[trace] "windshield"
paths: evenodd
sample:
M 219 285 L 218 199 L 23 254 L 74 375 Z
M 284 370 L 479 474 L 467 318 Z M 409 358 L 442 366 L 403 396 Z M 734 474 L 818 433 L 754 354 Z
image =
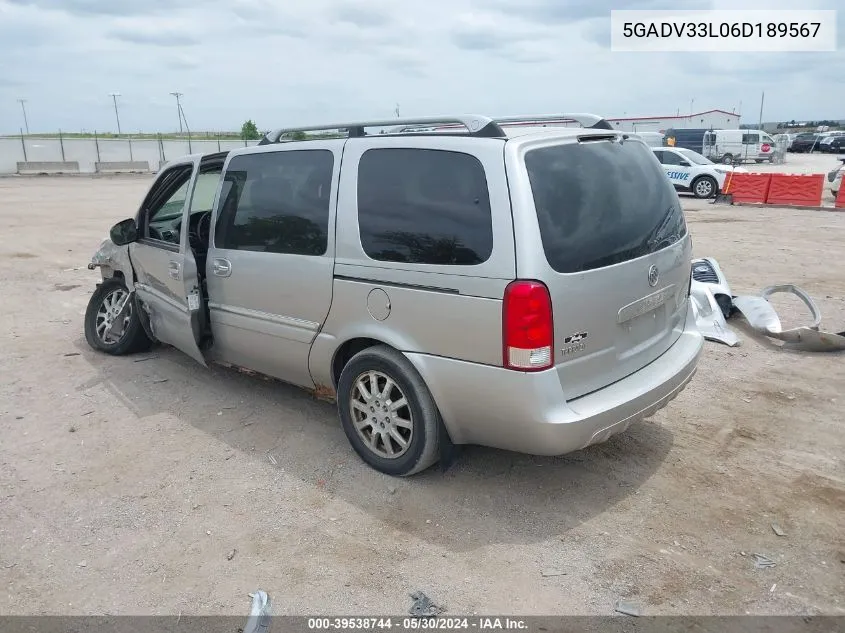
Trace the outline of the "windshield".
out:
M 685 148 L 681 148 L 681 149 L 676 150 L 688 159 L 688 160 L 694 164 L 703 165 L 711 165 L 715 163 L 697 152 Z
M 661 250 L 682 238 L 688 232 L 677 194 L 650 150 L 643 143 L 598 140 L 534 149 L 526 153 L 525 162 L 534 199 L 544 252 L 551 267 L 557 272 L 570 273 L 592 270 L 630 260 Z

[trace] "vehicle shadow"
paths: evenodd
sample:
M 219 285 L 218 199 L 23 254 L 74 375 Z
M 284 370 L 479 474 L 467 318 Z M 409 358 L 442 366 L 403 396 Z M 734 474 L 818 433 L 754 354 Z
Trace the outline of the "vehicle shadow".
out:
M 102 385 L 140 418 L 162 413 L 173 415 L 224 443 L 290 475 L 336 499 L 349 504 L 397 530 L 456 553 L 487 545 L 532 543 L 559 536 L 615 506 L 642 486 L 658 469 L 671 449 L 674 435 L 665 427 L 645 420 L 605 443 L 560 458 L 537 457 L 478 447 L 465 447 L 454 464 L 444 472 L 438 466 L 411 478 L 390 478 L 369 468 L 353 452 L 339 424 L 334 405 L 315 400 L 309 393 L 280 382 L 259 378 L 215 365 L 206 370 L 172 348 L 159 348 L 146 355 L 115 358 L 93 353 L 81 339 L 76 346 L 98 372 L 98 377 L 79 386 L 80 391 Z

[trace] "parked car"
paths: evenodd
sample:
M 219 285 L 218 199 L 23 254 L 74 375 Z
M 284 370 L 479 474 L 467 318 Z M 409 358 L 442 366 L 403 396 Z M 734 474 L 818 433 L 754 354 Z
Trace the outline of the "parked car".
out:
M 835 153 L 841 151 L 843 147 L 845 147 L 845 132 L 832 132 L 824 136 L 819 143 L 819 150 L 826 153 Z
M 837 197 L 842 184 L 843 177 L 843 173 L 845 173 L 845 158 L 840 158 L 841 164 L 827 174 L 827 178 L 830 185 L 830 189 L 834 199 Z
M 753 161 L 760 163 L 766 161 L 773 163 L 775 154 L 775 140 L 766 133 L 760 130 L 738 129 L 731 130 L 725 129 L 707 131 L 704 137 L 702 154 L 715 161 L 728 165 L 743 161 Z
M 814 151 L 818 151 L 820 141 L 823 139 L 822 135 L 817 133 L 803 133 L 796 136 L 789 149 L 793 152 L 798 153 L 810 153 Z
M 698 198 L 712 198 L 723 188 L 727 174 L 732 171 L 745 172 L 746 170 L 726 165 L 718 165 L 701 154 L 685 148 L 667 148 L 652 148 L 653 153 L 663 167 L 670 181 L 676 190 L 691 193 Z
M 495 120 L 478 116 L 343 124 L 347 137 L 281 142 L 302 131 L 337 130 L 338 126 L 276 130 L 254 147 L 175 160 L 162 169 L 133 217 L 116 224 L 89 264 L 103 275 L 84 316 L 86 340 L 94 349 L 119 356 L 159 341 L 176 347 L 203 365 L 212 361 L 245 368 L 309 389 L 314 395 L 336 401 L 341 424 L 354 450 L 373 468 L 391 475 L 409 475 L 431 466 L 451 444 L 478 444 L 540 455 L 557 455 L 602 442 L 670 402 L 695 373 L 703 342 L 688 298 L 691 281 L 691 241 L 678 197 L 645 144 L 614 130 L 596 115 L 571 115 L 584 125 L 510 138 Z M 461 122 L 465 133 L 377 133 L 392 125 L 430 125 Z

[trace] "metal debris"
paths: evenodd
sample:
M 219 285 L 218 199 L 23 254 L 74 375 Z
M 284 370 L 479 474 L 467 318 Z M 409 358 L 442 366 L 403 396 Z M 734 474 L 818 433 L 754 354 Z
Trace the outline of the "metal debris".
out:
M 71 357 L 80 356 L 81 354 L 77 352 L 72 352 L 74 353 L 68 353 L 64 354 L 64 357 Z
M 755 568 L 760 569 L 772 568 L 776 566 L 775 562 L 769 558 L 763 555 L 756 553 L 751 553 L 754 560 Z
M 414 601 L 409 610 L 409 615 L 416 617 L 436 616 L 444 612 L 445 608 L 438 605 L 431 601 L 423 592 L 419 591 L 409 595 Z
M 553 569 L 545 569 L 541 571 L 541 577 L 554 577 L 567 575 L 567 572 L 561 570 Z
M 619 599 L 616 604 L 614 610 L 623 614 L 638 617 L 642 614 L 642 610 L 639 604 L 630 601 Z
M 784 531 L 778 523 L 772 523 L 771 526 L 772 529 L 775 534 L 780 537 L 785 537 L 786 535 L 785 531 Z
M 237 552 L 237 549 L 233 549 L 227 554 L 226 559 L 229 561 L 231 561 L 235 556 Z
M 268 458 L 272 465 L 276 466 L 277 465 L 277 461 L 272 454 L 268 453 Z
M 270 630 L 271 616 L 272 617 L 270 596 L 264 591 L 258 590 L 248 596 L 252 599 L 251 611 L 246 626 L 242 629 L 242 633 L 265 633 Z

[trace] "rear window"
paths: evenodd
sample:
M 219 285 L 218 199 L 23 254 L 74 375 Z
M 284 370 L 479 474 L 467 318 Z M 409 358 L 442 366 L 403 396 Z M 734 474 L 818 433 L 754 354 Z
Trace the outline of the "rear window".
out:
M 537 213 L 543 248 L 550 266 L 557 272 L 572 273 L 596 269 L 640 257 L 661 249 L 675 242 L 685 235 L 687 230 L 677 195 L 649 149 L 641 143 L 599 140 L 534 149 L 526 153 L 525 160 Z

